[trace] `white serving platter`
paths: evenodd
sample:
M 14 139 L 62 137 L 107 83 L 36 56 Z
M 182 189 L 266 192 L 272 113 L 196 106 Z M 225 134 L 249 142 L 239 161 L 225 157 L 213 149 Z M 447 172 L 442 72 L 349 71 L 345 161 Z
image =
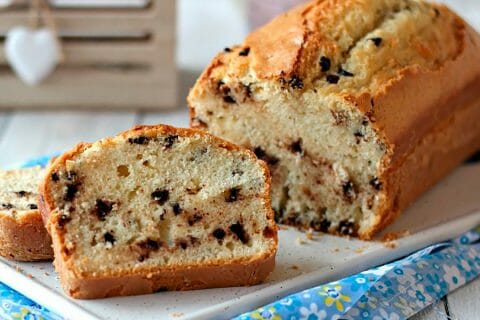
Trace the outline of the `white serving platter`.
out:
M 443 180 L 420 199 L 397 220 L 385 233 L 401 233 L 408 230 L 409 234 L 389 244 L 380 241 L 368 242 L 320 234 L 315 234 L 313 240 L 308 240 L 305 234 L 292 228 L 281 228 L 280 239 L 276 269 L 265 284 L 250 287 L 202 290 L 187 292 L 165 292 L 149 295 L 85 301 L 68 298 L 61 289 L 51 263 L 18 263 L 0 259 L 0 280 L 13 288 L 68 319 L 222 319 L 226 319 L 268 303 L 295 292 L 327 282 L 332 281 L 399 258 L 428 245 L 458 236 L 480 224 L 480 164 L 464 165 Z

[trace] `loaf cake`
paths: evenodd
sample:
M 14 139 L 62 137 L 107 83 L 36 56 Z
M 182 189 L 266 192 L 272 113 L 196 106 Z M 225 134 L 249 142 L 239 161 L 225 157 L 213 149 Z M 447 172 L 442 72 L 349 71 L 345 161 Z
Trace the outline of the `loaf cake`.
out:
M 6 258 L 21 261 L 28 261 L 51 260 L 53 256 L 50 237 L 45 228 L 37 206 L 38 189 L 40 182 L 43 177 L 43 170 L 40 166 L 31 168 L 12 170 L 0 170 L 0 255 Z
M 480 37 L 474 30 L 445 6 L 417 0 L 325 0 L 308 2 L 280 16 L 247 37 L 243 44 L 226 49 L 217 56 L 200 77 L 188 96 L 192 127 L 204 129 L 217 136 L 249 148 L 269 165 L 272 176 L 272 203 L 278 221 L 321 231 L 369 239 L 437 181 L 480 147 Z
M 219 139 L 199 130 L 174 128 L 167 126 L 139 126 L 112 138 L 104 139 L 92 144 L 81 144 L 58 158 L 50 167 L 40 188 L 40 209 L 53 243 L 55 257 L 54 264 L 66 292 L 73 297 L 86 299 L 150 293 L 165 290 L 184 290 L 217 287 L 252 285 L 262 282 L 273 269 L 277 243 L 277 231 L 270 199 L 270 179 L 267 166 L 250 151 Z

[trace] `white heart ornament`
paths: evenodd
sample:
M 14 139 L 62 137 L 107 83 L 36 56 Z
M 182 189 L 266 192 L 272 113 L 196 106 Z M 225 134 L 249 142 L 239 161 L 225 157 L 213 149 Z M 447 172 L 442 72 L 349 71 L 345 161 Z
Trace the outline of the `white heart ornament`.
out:
M 36 85 L 53 72 L 59 61 L 59 55 L 60 49 L 54 33 L 49 29 L 45 28 L 34 30 L 24 27 L 16 27 L 9 31 L 6 38 L 5 49 L 6 58 L 9 63 L 17 75 L 26 83 L 30 85 Z

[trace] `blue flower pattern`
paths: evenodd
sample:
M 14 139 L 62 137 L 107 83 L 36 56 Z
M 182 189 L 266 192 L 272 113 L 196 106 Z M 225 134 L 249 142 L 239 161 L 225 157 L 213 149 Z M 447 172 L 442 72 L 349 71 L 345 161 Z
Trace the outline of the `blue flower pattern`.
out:
M 429 247 L 398 261 L 351 276 L 347 278 L 291 295 L 287 298 L 296 308 L 285 308 L 278 301 L 262 308 L 273 308 L 278 319 L 291 319 L 299 315 L 306 314 L 306 310 L 313 310 L 327 320 L 343 319 L 347 320 L 362 319 L 382 320 L 387 319 L 398 320 L 407 319 L 444 296 L 480 275 L 480 227 L 456 239 Z M 344 311 L 340 312 L 334 303 L 325 303 L 325 298 L 317 293 L 322 290 L 328 292 L 342 288 L 339 294 L 350 298 L 342 301 Z M 250 312 L 234 318 L 236 320 L 248 320 L 253 319 Z

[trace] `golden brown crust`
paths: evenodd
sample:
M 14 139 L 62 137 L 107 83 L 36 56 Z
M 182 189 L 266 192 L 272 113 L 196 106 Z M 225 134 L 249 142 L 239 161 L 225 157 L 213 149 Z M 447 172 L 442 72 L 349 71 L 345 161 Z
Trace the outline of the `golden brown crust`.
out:
M 278 242 L 276 225 L 272 224 L 274 244 L 269 251 L 257 256 L 245 259 L 218 261 L 214 263 L 205 263 L 201 265 L 185 265 L 159 269 L 139 268 L 134 271 L 129 270 L 98 276 L 87 274 L 77 274 L 73 268 L 72 261 L 68 259 L 63 242 L 63 233 L 56 228 L 56 221 L 59 217 L 57 213 L 53 214 L 55 210 L 55 205 L 49 187 L 50 175 L 64 167 L 67 161 L 74 158 L 93 145 L 81 143 L 56 159 L 54 163 L 48 168 L 45 179 L 39 189 L 39 207 L 48 231 L 52 236 L 55 255 L 54 265 L 61 278 L 62 285 L 67 293 L 75 298 L 88 299 L 99 298 L 122 295 L 130 295 L 152 293 L 163 289 L 172 290 L 184 290 L 257 284 L 263 281 L 273 270 Z M 198 135 L 210 139 L 210 142 L 228 150 L 238 150 L 244 152 L 256 160 L 255 155 L 250 151 L 199 130 L 176 128 L 165 125 L 155 126 L 137 126 L 114 137 L 104 139 L 98 142 L 103 146 L 114 144 L 114 139 L 126 139 L 140 136 L 151 137 L 161 134 L 174 134 L 186 137 Z M 263 197 L 269 200 L 270 188 L 270 177 L 268 169 L 264 163 L 260 161 L 267 184 L 267 189 Z M 273 211 L 268 205 L 268 219 L 273 222 L 274 216 Z
M 6 258 L 18 261 L 36 261 L 49 260 L 53 259 L 53 251 L 51 245 L 51 241 L 50 237 L 46 231 L 39 213 L 36 209 L 23 213 L 20 217 L 14 218 L 8 214 L 4 214 L 0 212 L 0 255 Z
M 393 81 L 379 94 L 374 99 L 377 110 L 374 114 L 378 120 L 375 124 L 378 131 L 386 140 L 391 152 L 385 160 L 382 178 L 386 185 L 386 202 L 379 211 L 376 224 L 360 236 L 365 239 L 371 239 L 373 235 L 391 222 L 416 199 L 469 156 L 480 148 L 480 126 L 477 121 L 480 117 L 480 61 L 478 54 L 480 47 L 480 37 L 470 26 L 464 26 L 462 40 L 463 50 L 455 60 L 447 62 L 440 70 L 426 72 L 414 67 L 402 72 L 402 79 Z M 409 113 L 405 112 L 405 104 L 418 106 Z
M 457 111 L 438 121 L 434 128 L 422 138 L 412 151 L 396 162 L 386 171 L 382 179 L 387 182 L 386 187 L 387 200 L 377 217 L 377 221 L 372 228 L 360 236 L 364 239 L 370 239 L 379 231 L 390 223 L 416 199 L 469 156 L 480 149 L 480 108 L 480 77 L 453 98 L 445 102 L 445 106 L 453 108 Z

